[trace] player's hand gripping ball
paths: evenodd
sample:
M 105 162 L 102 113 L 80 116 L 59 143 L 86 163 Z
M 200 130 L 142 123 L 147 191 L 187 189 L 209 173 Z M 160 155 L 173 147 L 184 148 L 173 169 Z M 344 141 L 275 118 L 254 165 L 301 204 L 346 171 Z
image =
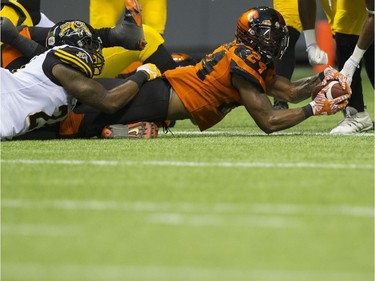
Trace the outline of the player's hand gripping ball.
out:
M 314 88 L 312 92 L 312 99 L 313 101 L 309 104 L 312 106 L 314 115 L 331 115 L 336 113 L 344 109 L 347 105 L 351 94 L 350 87 L 343 89 L 340 83 L 336 80 L 327 81 L 327 85 L 319 85 Z
M 350 97 L 350 93 L 347 89 L 343 89 L 340 84 L 337 80 L 330 80 L 325 86 L 321 84 L 317 86 L 313 89 L 311 97 L 313 101 L 317 95 L 322 90 L 327 98 L 327 99 L 331 100 L 342 96 L 347 95 Z

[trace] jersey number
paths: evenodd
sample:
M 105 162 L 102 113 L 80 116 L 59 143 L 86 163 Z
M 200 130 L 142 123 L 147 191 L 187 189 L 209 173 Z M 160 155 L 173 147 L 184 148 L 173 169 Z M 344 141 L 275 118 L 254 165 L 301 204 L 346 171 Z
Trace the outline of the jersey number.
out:
M 57 122 L 68 114 L 68 107 L 67 105 L 63 105 L 58 108 L 55 111 L 51 116 L 42 111 L 29 116 L 28 115 L 29 123 L 29 130 L 33 130 L 37 128 L 41 127 L 45 124 L 51 124 Z

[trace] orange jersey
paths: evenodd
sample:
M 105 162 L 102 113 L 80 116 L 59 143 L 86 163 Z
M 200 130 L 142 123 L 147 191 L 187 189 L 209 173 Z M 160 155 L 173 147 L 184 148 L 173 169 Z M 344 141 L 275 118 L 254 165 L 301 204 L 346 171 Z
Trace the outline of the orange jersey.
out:
M 260 91 L 265 92 L 267 82 L 274 77 L 275 73 L 273 61 L 265 56 L 262 56 L 250 48 L 242 44 L 234 42 L 222 45 L 194 66 L 188 66 L 166 71 L 164 75 L 171 85 L 181 100 L 185 107 L 190 113 L 198 125 L 201 131 L 205 130 L 213 126 L 223 119 L 232 109 L 242 104 L 241 98 L 239 92 L 232 85 L 232 75 L 235 74 L 247 80 L 257 87 Z

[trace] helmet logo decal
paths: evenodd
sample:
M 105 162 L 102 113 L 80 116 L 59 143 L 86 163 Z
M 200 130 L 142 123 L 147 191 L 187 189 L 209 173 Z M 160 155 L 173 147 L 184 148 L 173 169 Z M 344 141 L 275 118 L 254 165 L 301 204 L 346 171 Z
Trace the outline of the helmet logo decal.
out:
M 60 25 L 60 31 L 58 35 L 61 37 L 67 36 L 78 35 L 81 39 L 86 33 L 88 36 L 92 36 L 92 35 L 89 29 L 86 25 L 86 24 L 80 21 L 70 21 Z
M 250 22 L 258 18 L 259 18 L 259 14 L 258 11 L 254 10 L 253 10 L 249 12 L 248 15 L 248 21 Z
M 89 61 L 89 59 L 87 54 L 83 52 L 79 51 L 81 52 L 79 52 L 76 54 L 79 59 L 80 57 L 80 59 L 85 61 L 87 64 Z

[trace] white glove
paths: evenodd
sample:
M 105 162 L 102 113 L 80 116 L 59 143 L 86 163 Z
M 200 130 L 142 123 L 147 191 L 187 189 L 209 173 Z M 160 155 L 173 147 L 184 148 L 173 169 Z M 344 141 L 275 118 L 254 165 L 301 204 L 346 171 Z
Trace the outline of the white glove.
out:
M 316 65 L 326 65 L 328 62 L 328 57 L 327 53 L 320 49 L 318 45 L 317 46 L 315 31 L 314 29 L 308 29 L 310 30 L 305 30 L 303 31 L 305 39 L 306 46 L 306 50 L 308 54 L 309 63 L 313 66 Z
M 310 65 L 314 66 L 315 65 L 326 65 L 328 62 L 328 57 L 327 53 L 320 49 L 318 45 L 315 43 L 313 43 L 308 46 L 306 50 L 308 54 L 308 57 Z
M 148 77 L 148 81 L 153 80 L 157 78 L 161 77 L 161 73 L 159 69 L 158 69 L 156 65 L 149 63 L 142 65 L 137 68 L 136 72 L 141 71 L 147 73 Z
M 347 81 L 346 82 L 350 85 L 351 85 L 353 74 L 354 76 L 354 73 L 358 67 L 358 65 L 353 59 L 349 58 L 345 63 L 341 71 L 340 72 L 341 74 L 346 76 L 347 77 Z

